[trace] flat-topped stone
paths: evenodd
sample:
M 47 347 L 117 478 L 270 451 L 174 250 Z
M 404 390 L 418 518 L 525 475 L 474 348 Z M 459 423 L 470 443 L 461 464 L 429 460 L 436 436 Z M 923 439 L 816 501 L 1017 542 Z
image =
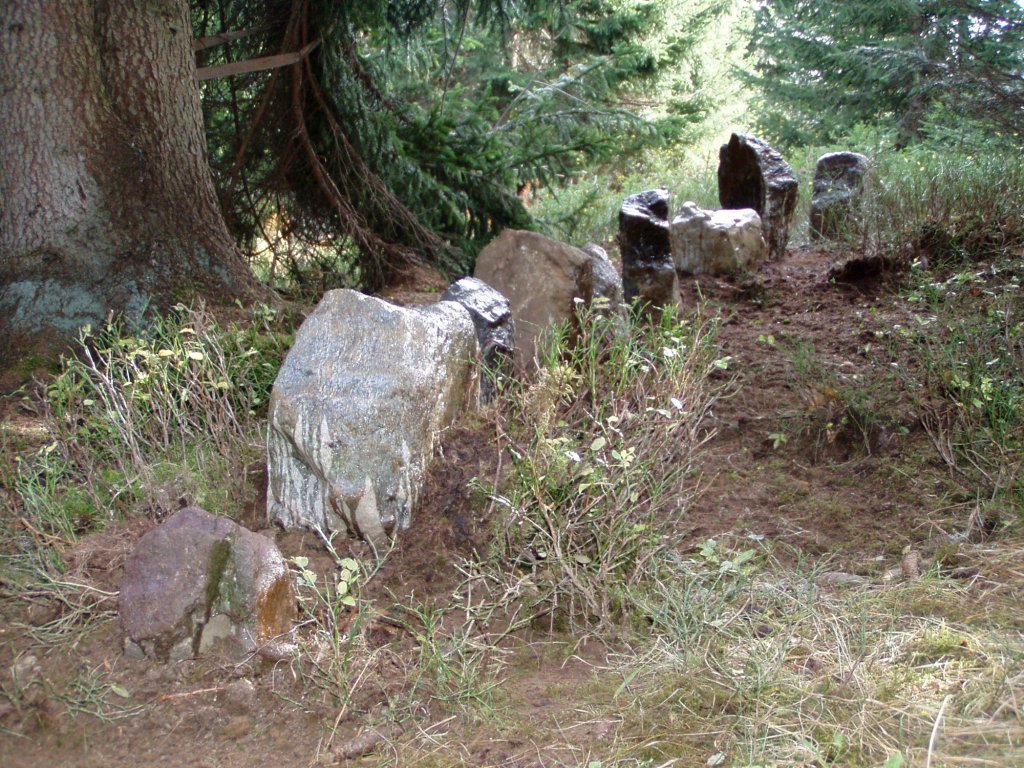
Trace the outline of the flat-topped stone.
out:
M 672 222 L 670 231 L 673 254 L 676 268 L 681 274 L 726 273 L 743 270 L 765 259 L 767 255 L 767 247 L 763 237 L 760 217 L 753 209 L 723 210 L 708 211 L 700 208 L 693 202 L 686 202 Z
M 469 312 L 456 302 L 445 301 L 423 308 L 404 308 L 349 290 L 328 291 L 301 327 L 274 384 L 269 407 L 268 478 L 268 517 L 286 528 L 305 527 L 348 532 L 382 545 L 390 534 L 408 528 L 417 503 L 424 466 L 431 457 L 439 435 L 465 407 L 475 403 L 476 330 Z

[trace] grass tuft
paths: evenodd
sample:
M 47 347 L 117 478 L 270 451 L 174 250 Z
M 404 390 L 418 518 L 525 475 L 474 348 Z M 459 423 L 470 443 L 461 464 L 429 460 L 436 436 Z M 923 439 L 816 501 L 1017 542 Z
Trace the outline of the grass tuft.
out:
M 727 364 L 716 358 L 713 326 L 697 317 L 683 320 L 667 310 L 657 324 L 626 327 L 618 316 L 583 309 L 577 336 L 564 327 L 554 335 L 545 353 L 539 374 L 533 382 L 507 392 L 505 435 L 514 464 L 511 486 L 493 496 L 506 512 L 490 554 L 493 570 L 531 595 L 534 607 L 553 626 L 564 622 L 571 628 L 602 626 L 631 614 L 627 590 L 647 577 L 672 546 L 697 488 L 697 453 L 711 435 L 708 417 L 719 390 L 710 374 Z

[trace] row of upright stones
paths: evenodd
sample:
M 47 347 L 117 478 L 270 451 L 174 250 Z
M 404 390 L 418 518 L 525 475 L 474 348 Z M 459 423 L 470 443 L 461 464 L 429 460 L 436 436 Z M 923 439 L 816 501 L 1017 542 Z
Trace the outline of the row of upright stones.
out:
M 378 548 L 410 525 L 421 494 L 422 476 L 440 435 L 463 412 L 491 396 L 490 379 L 478 380 L 476 360 L 527 379 L 536 371 L 541 337 L 555 324 L 578 321 L 578 304 L 618 308 L 635 304 L 658 309 L 678 300 L 678 274 L 730 271 L 784 255 L 797 198 L 797 180 L 778 152 L 756 138 L 735 133 L 722 149 L 719 169 L 720 211 L 704 211 L 687 202 L 670 222 L 669 191 L 655 188 L 626 198 L 619 216 L 622 278 L 600 246 L 573 247 L 530 231 L 506 230 L 479 254 L 474 277 L 461 278 L 431 307 L 402 307 L 350 290 L 328 291 L 302 325 L 275 382 L 269 408 L 267 509 L 269 521 L 285 528 L 311 528 L 327 537 L 337 531 L 360 537 Z M 197 508 L 186 508 L 142 538 L 126 565 L 119 601 L 126 653 L 162 660 L 188 658 L 227 645 L 237 651 L 282 653 L 296 615 L 292 576 L 272 539 Z M 836 231 L 858 195 L 867 163 L 864 157 L 843 153 L 822 158 L 816 174 L 811 229 L 824 235 Z
M 590 303 L 599 295 L 614 307 L 622 304 L 621 280 L 604 251 L 594 245 L 585 251 L 529 231 L 507 230 L 479 254 L 474 277 L 459 279 L 435 304 L 425 307 L 402 307 L 350 290 L 329 291 L 302 325 L 275 382 L 269 407 L 267 515 L 284 528 L 306 527 L 324 532 L 339 531 L 360 537 L 379 547 L 409 526 L 420 496 L 422 476 L 440 435 L 459 414 L 491 396 L 491 379 L 478 380 L 478 359 L 485 370 L 503 366 L 519 377 L 529 377 L 535 368 L 540 338 L 546 329 L 575 317 L 576 301 Z
M 422 474 L 436 446 L 437 437 L 463 411 L 488 395 L 488 381 L 476 381 L 476 358 L 493 367 L 506 360 L 516 376 L 529 377 L 535 369 L 540 337 L 559 322 L 575 322 L 577 303 L 589 304 L 601 296 L 611 307 L 636 304 L 662 308 L 678 300 L 678 274 L 733 271 L 766 258 L 776 260 L 784 256 L 798 196 L 796 175 L 778 152 L 756 137 L 735 133 L 721 149 L 718 179 L 722 211 L 704 211 L 688 202 L 670 222 L 669 191 L 658 188 L 627 197 L 618 216 L 622 278 L 598 245 L 576 248 L 532 232 L 506 230 L 479 254 L 474 277 L 458 281 L 432 306 L 407 309 L 349 290 L 329 291 L 302 326 L 275 383 L 270 403 L 268 516 L 281 526 L 347 532 L 379 545 L 409 526 L 418 501 Z M 845 153 L 822 158 L 816 182 L 816 200 L 822 200 L 817 220 L 824 227 L 859 193 L 859 181 L 849 182 L 851 170 L 866 170 L 866 158 Z
M 779 260 L 784 256 L 789 240 L 789 233 L 798 198 L 798 183 L 791 167 L 777 151 L 757 137 L 735 133 L 721 149 L 718 176 L 720 210 L 706 211 L 687 201 L 670 221 L 670 192 L 664 188 L 645 191 L 626 198 L 619 212 L 619 243 L 626 303 L 638 302 L 653 308 L 667 306 L 678 297 L 678 275 L 736 272 L 764 260 Z M 816 167 L 810 215 L 811 238 L 834 237 L 846 232 L 855 216 L 869 168 L 867 157 L 856 153 L 842 152 L 821 156 Z

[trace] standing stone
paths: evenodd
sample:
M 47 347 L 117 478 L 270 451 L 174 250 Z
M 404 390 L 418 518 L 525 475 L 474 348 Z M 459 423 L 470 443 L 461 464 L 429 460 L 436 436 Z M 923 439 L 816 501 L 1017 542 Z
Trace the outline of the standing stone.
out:
M 496 289 L 509 300 L 515 325 L 516 339 L 514 358 L 515 369 L 522 375 L 532 374 L 537 368 L 537 353 L 545 333 L 553 326 L 567 322 L 576 323 L 576 301 L 591 302 L 593 295 L 593 259 L 582 250 L 530 231 L 507 229 L 478 254 L 474 276 Z
M 492 348 L 511 353 L 514 348 L 514 325 L 509 299 L 483 281 L 473 277 L 464 277 L 451 285 L 441 297 L 441 301 L 449 301 L 457 303 L 467 309 L 473 321 L 479 346 L 484 354 Z
M 442 296 L 441 301 L 450 301 L 461 305 L 469 312 L 475 327 L 485 374 L 481 383 L 481 400 L 486 403 L 493 399 L 495 392 L 495 384 L 491 376 L 505 370 L 507 360 L 511 361 L 515 349 L 514 324 L 509 300 L 486 283 L 474 277 L 465 277 L 450 286 Z
M 408 527 L 418 498 L 424 467 L 431 457 L 440 431 L 449 426 L 473 395 L 473 361 L 477 354 L 476 332 L 468 310 L 446 300 L 425 308 L 401 308 L 351 290 L 328 291 L 301 327 L 274 384 L 269 406 L 268 471 L 268 517 L 286 528 L 303 526 L 328 531 L 346 530 L 381 546 L 391 534 Z
M 619 213 L 619 243 L 622 262 L 624 297 L 626 304 L 638 302 L 654 310 L 674 304 L 678 301 L 678 282 L 671 252 L 669 232 L 669 191 L 662 188 L 631 195 L 624 200 Z
M 581 249 L 591 257 L 593 272 L 593 289 L 594 299 L 602 298 L 607 301 L 609 309 L 614 312 L 620 312 L 624 299 L 623 283 L 619 274 L 604 248 L 591 242 Z
M 726 273 L 739 271 L 763 260 L 767 254 L 767 246 L 762 235 L 761 217 L 752 209 L 707 211 L 699 208 L 694 202 L 686 202 L 673 220 L 670 229 L 672 248 L 676 268 L 681 274 Z
M 240 526 L 227 518 L 215 516 L 195 506 L 180 510 L 140 539 L 126 563 L 118 604 L 127 653 L 164 661 L 185 659 L 208 652 L 219 641 L 228 641 L 243 653 L 250 652 L 288 632 L 296 616 L 296 600 L 291 576 L 284 560 L 273 541 Z
M 810 213 L 810 234 L 813 239 L 838 237 L 856 227 L 856 217 L 865 182 L 871 163 L 865 155 L 852 152 L 838 152 L 824 155 L 817 162 L 813 185 L 813 190 Z
M 721 146 L 718 173 L 719 196 L 722 207 L 728 209 L 752 208 L 760 215 L 769 259 L 776 260 L 784 257 L 789 237 L 789 229 L 795 210 L 798 194 L 798 183 L 792 169 L 779 153 L 763 141 L 752 136 L 733 133 L 728 144 Z

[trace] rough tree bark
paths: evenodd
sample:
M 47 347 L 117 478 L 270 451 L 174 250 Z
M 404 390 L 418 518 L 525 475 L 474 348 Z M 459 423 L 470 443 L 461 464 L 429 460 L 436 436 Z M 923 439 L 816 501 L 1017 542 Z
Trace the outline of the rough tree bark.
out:
M 187 0 L 0 0 L 0 357 L 26 343 L 52 337 L 68 338 L 84 323 L 98 324 L 112 311 L 141 319 L 148 310 L 198 295 L 252 298 L 259 290 L 224 225 L 210 174 L 194 60 Z

